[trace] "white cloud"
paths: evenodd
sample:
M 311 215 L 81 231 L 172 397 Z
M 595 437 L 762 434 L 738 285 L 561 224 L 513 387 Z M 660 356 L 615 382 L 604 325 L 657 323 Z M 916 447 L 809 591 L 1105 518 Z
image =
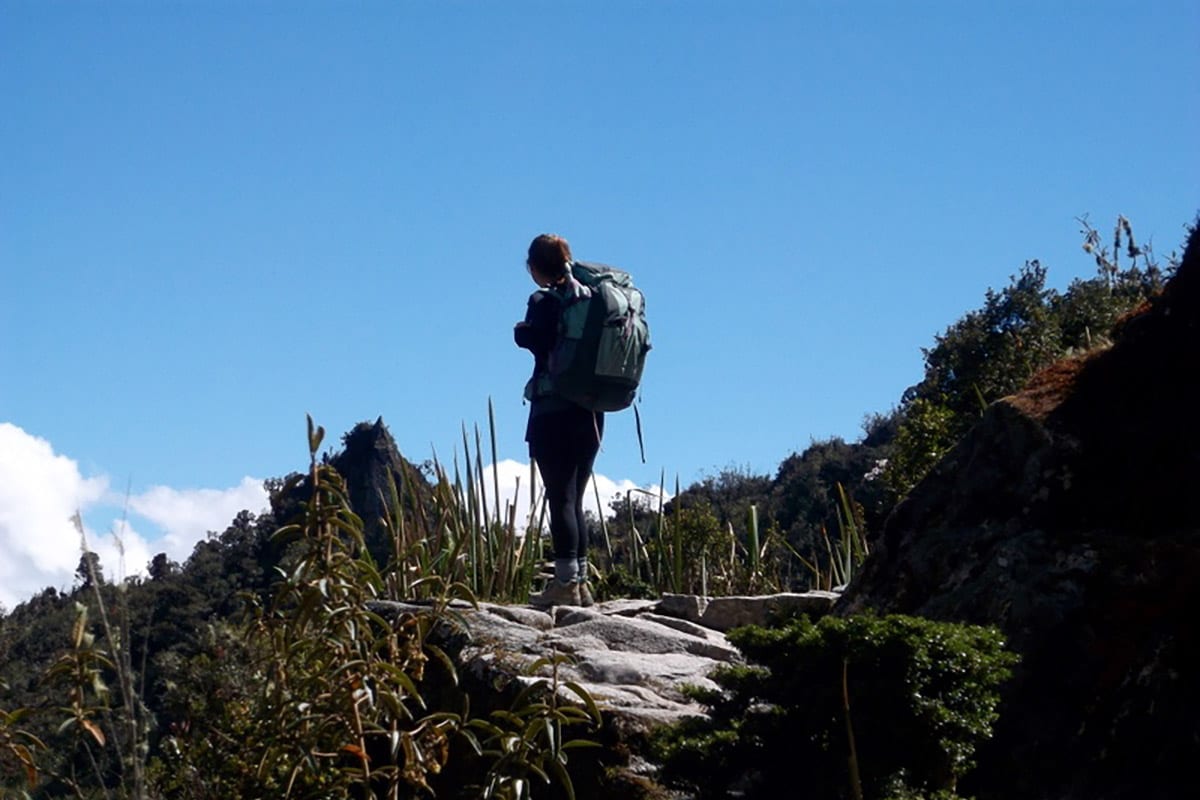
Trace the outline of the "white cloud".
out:
M 74 514 L 98 503 L 106 492 L 109 483 L 105 477 L 83 477 L 75 461 L 55 453 L 48 441 L 29 434 L 11 423 L 0 423 L 0 603 L 9 608 L 48 586 L 65 587 L 71 583 L 81 555 L 80 536 L 72 521 Z
M 155 545 L 155 552 L 165 552 L 172 560 L 183 561 L 190 555 L 196 543 L 204 539 L 209 532 L 221 533 L 241 510 L 247 510 L 257 514 L 268 508 L 268 497 L 261 480 L 245 476 L 239 485 L 226 489 L 195 489 L 181 490 L 159 485 L 130 498 L 129 505 L 131 510 L 163 529 L 163 536 Z
M 84 520 L 114 509 L 118 514 L 126 501 L 111 494 L 107 476 L 84 477 L 76 461 L 54 451 L 50 443 L 10 423 L 0 423 L 0 604 L 9 609 L 47 587 L 66 589 L 73 585 L 83 546 L 72 517 L 78 512 Z M 209 531 L 222 532 L 241 509 L 259 512 L 269 503 L 261 481 L 246 476 L 237 486 L 222 490 L 204 489 L 179 490 L 159 485 L 128 499 L 127 510 L 156 531 L 143 534 L 123 515 L 114 518 L 106 532 L 100 533 L 85 524 L 87 547 L 98 554 L 106 578 L 116 581 L 131 575 L 144 574 L 154 553 L 165 552 L 174 560 L 184 560 Z
M 612 514 L 611 505 L 612 500 L 625 497 L 628 493 L 632 492 L 634 502 L 646 502 L 656 509 L 660 492 L 660 485 L 641 486 L 628 479 L 616 481 L 602 475 L 595 475 L 605 517 Z M 664 490 L 661 492 L 664 503 L 672 498 L 671 493 Z M 595 511 L 595 502 L 589 504 L 585 503 L 586 507 Z M 594 491 L 588 495 L 594 502 Z
M 103 575 L 106 580 L 119 581 L 131 575 L 145 574 L 152 554 L 161 551 L 147 541 L 146 537 L 134 530 L 126 519 L 118 518 L 113 520 L 105 534 L 98 535 L 86 529 L 88 549 L 96 553 L 99 557 Z

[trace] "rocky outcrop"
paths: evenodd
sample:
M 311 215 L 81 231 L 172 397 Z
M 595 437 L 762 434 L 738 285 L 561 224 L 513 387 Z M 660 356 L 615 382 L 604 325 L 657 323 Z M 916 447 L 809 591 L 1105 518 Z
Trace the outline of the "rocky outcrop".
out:
M 378 564 L 387 564 L 393 556 L 393 538 L 384 521 L 392 516 L 392 486 L 397 490 L 408 531 L 421 529 L 418 522 L 431 507 L 433 490 L 420 468 L 403 458 L 392 435 L 380 416 L 375 422 L 360 422 L 342 436 L 342 450 L 323 455 L 324 461 L 333 467 L 344 480 L 350 506 L 362 520 L 365 545 Z M 295 520 L 313 492 L 307 474 L 292 473 L 281 490 L 272 493 L 270 500 L 274 517 L 279 521 Z
M 765 624 L 774 614 L 803 610 L 815 618 L 831 610 L 836 594 L 821 593 L 709 599 L 684 595 L 667 595 L 661 600 L 618 600 L 602 602 L 588 608 L 557 607 L 549 613 L 526 607 L 481 603 L 477 609 L 458 602 L 451 608 L 462 623 L 445 622 L 434 629 L 431 640 L 450 656 L 458 674 L 458 688 L 469 696 L 473 716 L 486 715 L 490 710 L 505 708 L 527 683 L 552 674 L 549 665 L 530 672 L 538 660 L 561 653 L 570 659 L 558 668 L 559 683 L 573 682 L 584 688 L 600 708 L 604 725 L 594 737 L 605 746 L 591 766 L 598 776 L 575 784 L 579 798 L 636 797 L 635 786 L 653 784 L 646 774 L 652 772 L 644 757 L 646 736 L 658 727 L 705 711 L 680 690 L 684 684 L 716 688 L 708 675 L 714 667 L 742 660 L 722 631 L 704 624 L 706 611 L 719 608 L 719 614 L 708 619 L 719 624 Z M 378 601 L 371 608 L 384 616 L 426 610 L 423 605 Z M 562 701 L 579 704 L 579 697 L 565 687 L 559 691 Z
M 878 546 L 835 609 L 839 615 L 871 610 L 999 626 L 1024 661 L 1006 688 L 995 739 L 979 752 L 980 765 L 963 790 L 980 798 L 1131 798 L 1176 796 L 1176 783 L 1200 755 L 1200 686 L 1200 637 L 1194 615 L 1200 604 L 1200 509 L 1195 493 L 1200 474 L 1200 236 L 1193 234 L 1180 268 L 1162 294 L 1121 325 L 1110 348 L 1058 363 L 1037 376 L 1026 390 L 993 404 L 981 421 L 891 514 Z
M 666 595 L 660 600 L 617 600 L 602 602 L 589 608 L 557 607 L 548 612 L 529 607 L 481 603 L 476 609 L 457 601 L 451 607 L 465 624 L 444 626 L 433 640 L 454 657 L 457 669 L 491 686 L 526 677 L 529 666 L 537 660 L 556 653 L 569 655 L 571 664 L 564 666 L 559 678 L 580 683 L 596 700 L 602 710 L 624 728 L 644 731 L 687 715 L 703 714 L 703 710 L 680 692 L 681 684 L 715 687 L 707 676 L 714 666 L 741 660 L 722 630 L 691 619 L 696 607 L 723 608 L 717 623 L 764 624 L 780 612 L 788 616 L 802 610 L 815 618 L 829 612 L 837 595 L 829 592 L 808 593 L 709 599 L 686 595 Z M 371 608 L 386 615 L 425 610 L 425 605 L 378 601 Z
M 416 503 L 429 504 L 431 492 L 427 482 L 416 467 L 401 456 L 395 441 L 380 417 L 374 423 L 360 422 L 343 437 L 343 449 L 328 460 L 346 482 L 350 505 L 363 520 L 365 541 L 368 549 L 379 564 L 385 564 L 392 556 L 392 538 L 383 521 L 392 513 L 392 485 L 404 499 L 403 504 L 410 528 Z

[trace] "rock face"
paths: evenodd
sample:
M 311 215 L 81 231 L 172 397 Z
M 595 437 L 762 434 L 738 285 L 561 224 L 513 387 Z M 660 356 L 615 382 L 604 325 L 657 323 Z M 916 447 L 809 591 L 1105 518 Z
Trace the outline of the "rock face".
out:
M 669 595 L 660 600 L 617 600 L 599 603 L 589 609 L 560 607 L 548 613 L 527 607 L 481 604 L 477 610 L 457 602 L 453 610 L 461 616 L 466 626 L 444 625 L 434 631 L 433 642 L 446 651 L 455 664 L 461 689 L 470 697 L 472 714 L 477 716 L 495 708 L 506 708 L 520 688 L 538 676 L 549 676 L 549 666 L 530 676 L 528 669 L 539 659 L 556 654 L 569 655 L 571 662 L 559 668 L 559 681 L 579 683 L 595 700 L 603 716 L 602 730 L 594 737 L 605 746 L 589 777 L 575 781 L 578 798 L 662 796 L 642 792 L 653 783 L 643 775 L 645 738 L 653 729 L 689 715 L 703 715 L 703 709 L 680 691 L 683 684 L 717 688 L 707 675 L 716 666 L 740 661 L 740 656 L 722 632 L 690 618 L 703 616 L 702 608 L 717 602 L 691 596 Z M 737 619 L 739 624 L 766 623 L 772 614 L 801 607 L 815 618 L 830 611 L 836 596 L 823 591 L 812 595 L 793 594 L 746 598 L 721 598 L 721 620 Z M 423 610 L 424 606 L 378 601 L 371 608 L 384 616 Z M 559 691 L 564 701 L 578 704 L 578 697 L 565 688 Z
M 1194 618 L 1200 608 L 1200 345 L 1200 236 L 1192 234 L 1180 269 L 1161 295 L 1120 325 L 1111 348 L 1056 364 L 1036 377 L 1025 391 L 995 403 L 976 427 L 891 514 L 879 545 L 834 610 L 840 615 L 872 610 L 999 626 L 1024 659 L 1005 692 L 995 739 L 979 752 L 979 767 L 961 789 L 980 798 L 1133 798 L 1178 796 L 1176 786 L 1196 785 L 1194 776 L 1179 784 L 1200 755 L 1200 626 Z
M 403 459 L 394 440 L 380 417 L 375 423 L 360 422 L 343 437 L 344 449 L 331 457 L 330 463 L 345 480 L 351 506 L 363 520 L 366 546 L 378 563 L 386 564 L 391 556 L 391 537 L 382 522 L 390 512 L 391 482 L 399 492 L 408 487 L 404 505 L 407 514 L 413 513 L 413 492 L 421 503 L 428 503 L 430 492 L 428 486 L 415 466 Z
M 418 467 L 402 457 L 396 443 L 382 419 L 378 418 L 375 422 L 359 422 L 342 437 L 343 449 L 323 457 L 344 480 L 351 508 L 362 518 L 365 544 L 378 564 L 386 564 L 392 558 L 393 540 L 384 522 L 391 512 L 391 487 L 393 483 L 401 496 L 407 529 L 414 530 L 420 509 L 429 509 L 432 501 L 432 489 Z M 277 520 L 292 520 L 301 512 L 302 506 L 310 497 L 311 491 L 307 475 L 293 473 L 291 477 L 300 478 L 290 489 L 271 496 L 272 512 Z

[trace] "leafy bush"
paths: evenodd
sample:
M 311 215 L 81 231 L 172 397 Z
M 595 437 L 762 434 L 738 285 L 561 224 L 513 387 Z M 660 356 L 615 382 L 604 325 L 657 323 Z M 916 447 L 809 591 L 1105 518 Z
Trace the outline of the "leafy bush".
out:
M 31 787 L 37 786 L 39 777 L 35 757 L 36 751 L 45 749 L 45 745 L 34 735 L 20 726 L 28 710 L 18 708 L 11 710 L 0 708 L 0 787 L 10 785 L 10 776 L 16 774 L 18 780 Z M 0 692 L 7 692 L 7 684 L 0 680 Z
M 1116 321 L 1159 291 L 1179 263 L 1173 253 L 1162 268 L 1151 246 L 1135 243 L 1131 222 L 1118 216 L 1110 249 L 1085 217 L 1080 219 L 1084 250 L 1095 260 L 1097 277 L 1073 281 L 1064 293 L 1046 287 L 1047 269 L 1036 260 L 1028 261 L 1001 291 L 987 290 L 983 306 L 967 313 L 935 338 L 933 346 L 922 350 L 925 364 L 923 381 L 907 390 L 901 402 L 898 433 L 883 478 L 898 497 L 906 494 L 976 421 L 987 404 L 1020 390 L 1037 371 L 1066 355 L 1106 343 Z
M 556 780 L 568 800 L 576 798 L 574 784 L 567 770 L 568 751 L 581 748 L 599 748 L 599 743 L 586 738 L 567 739 L 567 729 L 582 726 L 592 730 L 601 724 L 601 714 L 592 697 L 580 684 L 560 679 L 559 667 L 572 662 L 571 657 L 563 652 L 536 661 L 526 668 L 527 681 L 509 710 L 496 710 L 486 719 L 478 718 L 470 721 L 463 733 L 473 744 L 477 752 L 491 760 L 484 786 L 475 787 L 481 800 L 532 800 L 534 787 L 539 784 L 549 786 Z M 563 703 L 560 686 L 582 703 L 582 707 Z M 534 677 L 544 668 L 550 668 L 550 677 Z
M 601 575 L 596 587 L 596 595 L 599 600 L 606 600 L 622 598 L 637 599 L 655 598 L 658 594 L 655 588 L 647 581 L 631 572 L 623 566 L 616 566 L 610 568 Z
M 318 464 L 315 456 L 324 432 L 309 420 L 311 498 L 304 504 L 302 522 L 280 528 L 275 537 L 297 541 L 296 558 L 278 584 L 272 602 L 259 609 L 239 639 L 221 639 L 217 630 L 211 646 L 184 668 L 193 682 L 207 691 L 180 704 L 196 716 L 185 717 L 165 743 L 163 761 L 154 770 L 167 797 L 349 797 L 362 793 L 391 798 L 424 796 L 428 791 L 428 777 L 439 773 L 449 760 L 449 739 L 463 723 L 459 714 L 428 709 L 417 687 L 428 659 L 440 653 L 424 639 L 458 587 L 443 585 L 445 593 L 426 615 L 405 614 L 391 621 L 369 610 L 368 603 L 378 597 L 385 583 L 365 547 L 362 520 L 350 509 L 343 480 L 331 466 Z
M 804 616 L 770 628 L 752 626 L 732 631 L 729 638 L 747 657 L 748 664 L 721 667 L 712 674 L 719 689 L 689 688 L 689 693 L 707 707 L 710 718 L 691 718 L 664 731 L 655 744 L 667 783 L 693 790 L 701 799 L 740 796 L 756 798 L 792 797 L 801 785 L 806 795 L 818 798 L 952 796 L 957 779 L 971 767 L 976 744 L 989 737 L 997 717 L 998 685 L 1008 677 L 1017 657 L 1004 649 L 1000 633 L 995 629 L 899 616 L 878 617 L 867 615 L 848 618 L 825 617 L 815 624 Z
M 176 658 L 164 665 L 175 679 L 164 703 L 174 719 L 150 770 L 154 786 L 163 797 L 190 800 L 233 797 L 330 798 L 373 797 L 395 799 L 432 797 L 439 776 L 454 789 L 457 781 L 443 778 L 452 756 L 471 755 L 466 749 L 451 750 L 453 741 L 470 747 L 487 765 L 485 796 L 505 800 L 531 797 L 538 779 L 573 794 L 566 751 L 589 744 L 586 739 L 563 739 L 564 730 L 580 724 L 598 725 L 600 714 L 582 686 L 562 684 L 588 707 L 585 711 L 559 703 L 557 681 L 534 679 L 510 709 L 485 720 L 468 720 L 466 697 L 453 692 L 439 695 L 425 668 L 432 660 L 451 684 L 458 685 L 454 662 L 428 638 L 439 623 L 465 624 L 450 605 L 455 599 L 478 605 L 469 587 L 433 570 L 438 564 L 455 570 L 456 556 L 446 557 L 442 549 L 396 548 L 399 555 L 380 571 L 366 546 L 362 520 L 351 508 L 345 483 L 334 467 L 316 461 L 324 431 L 309 420 L 310 473 L 291 479 L 309 490 L 298 522 L 279 528 L 274 538 L 292 543 L 269 603 L 248 597 L 250 618 L 245 625 L 210 625 L 201 651 L 190 659 Z M 426 597 L 423 610 L 387 618 L 372 603 L 398 588 Z M 459 509 L 452 495 L 437 494 L 433 510 L 444 521 Z M 408 569 L 423 563 L 429 572 Z
M 893 444 L 892 453 L 883 471 L 884 480 L 899 495 L 903 495 L 913 488 L 948 451 L 961 435 L 960 421 L 952 410 L 934 401 L 917 396 L 906 406 L 904 418 Z

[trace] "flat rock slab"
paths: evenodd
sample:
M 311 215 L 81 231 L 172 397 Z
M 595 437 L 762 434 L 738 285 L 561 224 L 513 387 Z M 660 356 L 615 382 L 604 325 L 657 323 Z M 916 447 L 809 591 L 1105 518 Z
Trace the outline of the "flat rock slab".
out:
M 548 612 L 530 607 L 483 603 L 477 609 L 461 603 L 452 604 L 453 615 L 461 624 L 449 620 L 438 634 L 443 640 L 457 642 L 451 650 L 459 672 L 481 679 L 478 684 L 499 686 L 514 680 L 524 683 L 551 676 L 551 667 L 543 666 L 535 676 L 529 673 L 536 661 L 560 653 L 570 658 L 557 668 L 559 683 L 574 682 L 586 689 L 603 713 L 618 729 L 646 731 L 686 716 L 703 715 L 704 709 L 683 694 L 683 685 L 717 688 L 709 676 L 714 667 L 742 661 L 739 651 L 728 642 L 723 631 L 746 624 L 765 624 L 774 615 L 806 612 L 816 617 L 829 611 L 838 595 L 829 591 L 752 597 L 709 598 L 686 595 L 667 595 L 659 600 L 612 600 L 598 603 L 589 608 L 555 607 Z M 428 605 L 379 601 L 370 606 L 381 615 L 428 612 Z M 560 687 L 563 701 L 579 702 L 572 691 Z
M 829 612 L 840 595 L 834 592 L 814 591 L 803 593 L 786 593 L 758 596 L 735 596 L 711 598 L 700 617 L 699 624 L 722 632 L 746 625 L 764 625 L 777 616 L 794 616 L 802 613 L 816 617 L 823 616 Z

